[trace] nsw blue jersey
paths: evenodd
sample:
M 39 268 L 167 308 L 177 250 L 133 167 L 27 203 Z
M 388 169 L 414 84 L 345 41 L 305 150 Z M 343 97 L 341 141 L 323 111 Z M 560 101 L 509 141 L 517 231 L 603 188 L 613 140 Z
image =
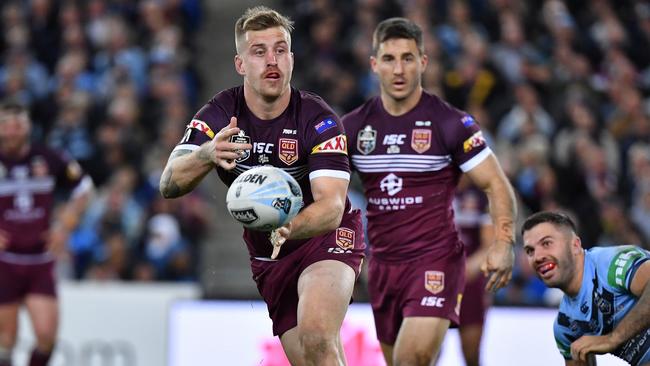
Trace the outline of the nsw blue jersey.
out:
M 633 278 L 639 266 L 650 258 L 650 253 L 635 246 L 595 247 L 585 252 L 585 264 L 582 285 L 579 294 L 575 297 L 564 296 L 560 305 L 558 316 L 554 324 L 554 333 L 556 342 L 561 354 L 567 359 L 571 359 L 570 349 L 571 343 L 584 335 L 602 335 L 611 333 L 614 328 L 631 309 L 636 304 L 638 299 L 631 293 L 630 286 Z M 624 343 L 612 353 L 633 365 L 638 365 L 650 361 L 650 329 L 647 329 Z

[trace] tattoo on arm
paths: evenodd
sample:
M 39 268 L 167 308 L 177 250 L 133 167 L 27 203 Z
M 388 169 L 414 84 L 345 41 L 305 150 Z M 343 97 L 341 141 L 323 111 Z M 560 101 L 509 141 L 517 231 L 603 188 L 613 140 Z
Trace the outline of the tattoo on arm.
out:
M 172 152 L 168 160 L 168 164 L 164 170 L 160 182 L 159 187 L 160 191 L 164 198 L 174 198 L 178 197 L 183 194 L 179 186 L 171 179 L 173 174 L 173 169 L 169 163 L 176 158 L 191 153 L 191 150 L 182 149 L 184 150 L 177 150 Z

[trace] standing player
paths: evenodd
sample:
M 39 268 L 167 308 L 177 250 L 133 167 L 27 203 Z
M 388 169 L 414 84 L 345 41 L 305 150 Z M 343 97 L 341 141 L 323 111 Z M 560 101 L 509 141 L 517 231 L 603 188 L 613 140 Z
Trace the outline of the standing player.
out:
M 463 355 L 467 366 L 478 366 L 480 362 L 480 347 L 488 301 L 485 290 L 486 278 L 480 274 L 480 266 L 493 239 L 494 229 L 488 213 L 488 205 L 487 198 L 481 190 L 470 184 L 466 176 L 462 177 L 454 201 L 454 208 L 455 222 L 461 241 L 464 245 L 466 253 L 466 267 L 465 274 L 466 282 L 460 309 L 459 330 Z
M 244 237 L 250 254 L 253 277 L 266 304 L 273 323 L 273 335 L 279 335 L 286 354 L 292 364 L 309 365 L 337 365 L 345 363 L 339 332 L 363 257 L 364 243 L 359 211 L 351 211 L 346 195 L 350 175 L 345 134 L 337 116 L 321 98 L 313 94 L 294 89 L 290 86 L 293 64 L 290 33 L 293 25 L 287 18 L 266 7 L 260 6 L 247 10 L 235 25 L 236 54 L 234 61 L 237 72 L 243 76 L 244 85 L 217 93 L 195 116 L 189 124 L 183 139 L 172 153 L 161 178 L 160 189 L 166 198 L 178 197 L 192 190 L 207 173 L 216 168 L 222 182 L 228 185 L 241 173 L 257 165 L 272 165 L 283 169 L 294 176 L 303 189 L 305 208 L 287 225 L 277 230 L 280 238 L 272 244 L 269 233 L 244 230 Z M 273 248 L 283 248 L 279 255 Z
M 465 252 L 454 227 L 452 202 L 456 185 L 462 172 L 466 173 L 474 184 L 486 192 L 490 203 L 490 212 L 495 228 L 495 238 L 482 265 L 483 273 L 493 273 L 486 286 L 493 289 L 503 287 L 510 279 L 514 256 L 513 252 L 515 205 L 513 191 L 491 150 L 487 147 L 477 124 L 471 116 L 450 106 L 439 98 L 422 90 L 421 77 L 428 61 L 423 49 L 421 28 L 405 18 L 392 18 L 381 22 L 373 34 L 373 56 L 370 61 L 373 72 L 379 77 L 381 93 L 344 117 L 344 124 L 350 140 L 351 161 L 361 178 L 368 201 L 368 232 L 372 255 L 368 273 L 369 289 L 378 336 L 388 365 L 429 365 L 436 356 L 451 321 L 457 323 L 464 284 Z
M 576 226 L 567 215 L 551 212 L 540 212 L 529 217 L 522 226 L 525 253 L 529 263 L 538 276 L 548 287 L 559 288 L 564 294 L 554 326 L 555 341 L 567 365 L 587 365 L 587 354 L 611 353 L 633 365 L 646 365 L 650 363 L 650 260 L 650 253 L 635 246 L 596 247 L 585 251 L 582 247 L 581 240 L 576 234 Z
M 32 323 L 37 342 L 30 359 L 29 366 L 43 366 L 47 364 L 55 344 L 58 322 L 58 310 L 54 274 L 55 256 L 63 250 L 69 233 L 77 224 L 79 216 L 85 207 L 92 188 L 91 179 L 83 175 L 80 167 L 75 161 L 42 146 L 34 146 L 30 144 L 31 121 L 25 108 L 16 104 L 8 103 L 0 106 L 0 366 L 10 366 L 13 347 L 16 341 L 19 307 L 25 304 Z M 55 203 L 55 189 L 62 189 L 71 191 L 71 199 L 58 212 L 57 221 L 50 223 Z

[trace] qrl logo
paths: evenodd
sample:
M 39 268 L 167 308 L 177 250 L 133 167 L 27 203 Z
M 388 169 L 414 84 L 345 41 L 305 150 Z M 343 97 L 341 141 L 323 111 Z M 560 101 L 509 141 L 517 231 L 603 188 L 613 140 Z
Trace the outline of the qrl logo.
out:
M 382 192 L 387 192 L 391 196 L 395 195 L 402 190 L 403 179 L 399 177 L 392 173 L 383 178 L 380 184 L 380 188 Z

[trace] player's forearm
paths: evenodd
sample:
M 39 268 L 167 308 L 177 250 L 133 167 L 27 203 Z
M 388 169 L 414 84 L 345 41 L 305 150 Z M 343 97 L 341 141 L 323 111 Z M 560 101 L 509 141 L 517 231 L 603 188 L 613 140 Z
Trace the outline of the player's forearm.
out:
M 516 202 L 514 192 L 503 172 L 499 171 L 492 180 L 489 186 L 485 188 L 485 192 L 489 200 L 490 208 L 490 215 L 494 225 L 494 240 L 497 242 L 502 242 L 514 244 L 515 233 L 514 230 L 514 221 L 516 217 Z
M 611 334 L 613 341 L 618 345 L 619 345 L 641 332 L 649 328 L 650 328 L 650 281 L 648 281 L 638 301 L 630 311 L 613 330 Z
M 172 153 L 162 174 L 159 185 L 159 189 L 163 197 L 168 198 L 176 198 L 186 194 L 194 189 L 207 174 L 214 168 L 214 164 L 207 154 L 205 154 L 204 149 L 200 148 L 192 152 L 189 150 L 178 150 Z
M 73 191 L 68 200 L 60 209 L 57 214 L 53 223 L 53 227 L 59 227 L 69 232 L 75 229 L 78 225 L 81 217 L 88 205 L 95 191 L 92 179 L 88 176 L 84 176 L 78 185 Z
M 313 237 L 335 230 L 340 225 L 345 207 L 345 202 L 337 198 L 326 199 L 314 202 L 301 211 L 291 222 L 291 230 L 290 239 L 304 239 Z

